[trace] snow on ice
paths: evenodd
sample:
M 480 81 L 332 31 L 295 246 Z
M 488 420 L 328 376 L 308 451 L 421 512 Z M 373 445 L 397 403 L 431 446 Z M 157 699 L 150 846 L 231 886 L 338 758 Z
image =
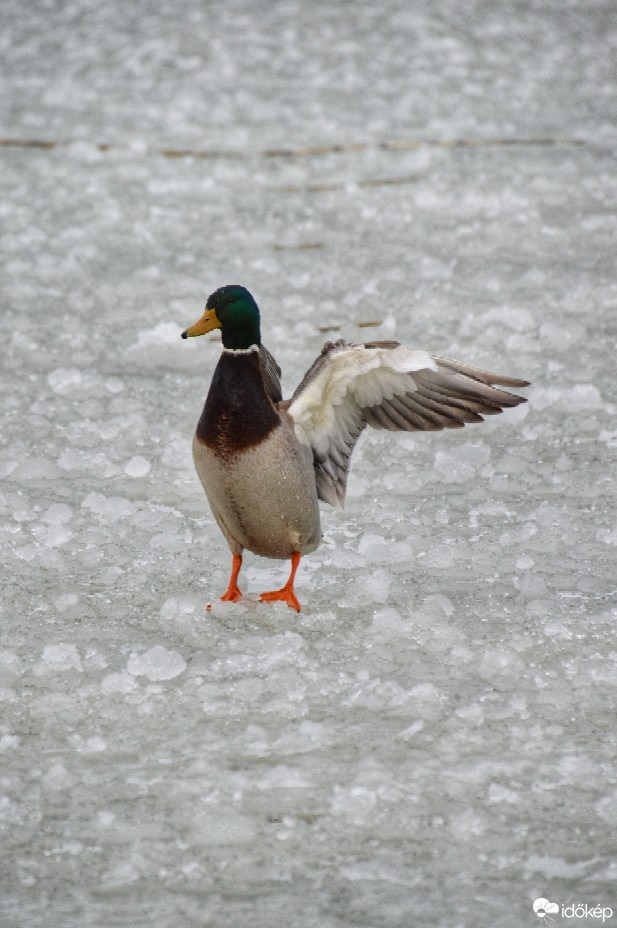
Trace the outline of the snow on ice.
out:
M 0 924 L 9 928 L 194 925 L 305 928 L 532 925 L 535 898 L 608 905 L 615 900 L 617 646 L 614 323 L 617 300 L 613 25 L 603 2 L 411 5 L 358 3 L 352 8 L 291 2 L 163 5 L 77 2 L 23 6 L 8 0 L 2 6 L 6 60 L 0 136 L 1 176 L 2 331 L 0 485 L 2 576 L 0 592 Z M 257 593 L 285 581 L 287 565 L 247 556 L 244 604 L 221 603 L 230 558 L 193 471 L 189 444 L 220 348 L 215 340 L 180 341 L 212 289 L 230 281 L 249 286 L 262 308 L 264 340 L 280 362 L 288 396 L 327 338 L 392 339 L 532 381 L 527 405 L 460 432 L 398 436 L 367 431 L 355 452 L 345 512 L 323 511 L 325 543 L 301 564 L 297 585 L 303 613 L 256 603 Z

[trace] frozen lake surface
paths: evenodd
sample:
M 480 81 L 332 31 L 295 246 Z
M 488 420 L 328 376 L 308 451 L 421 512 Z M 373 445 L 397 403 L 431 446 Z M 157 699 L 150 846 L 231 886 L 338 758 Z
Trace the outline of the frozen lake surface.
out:
M 0 689 L 0 925 L 4 928 L 240 928 L 456 928 L 533 926 L 533 899 L 617 907 L 617 642 L 617 570 L 615 337 L 617 333 L 616 33 L 612 2 L 401 3 L 233 2 L 224 5 L 69 2 L 5 2 L 2 6 L 3 99 L 0 119 L 2 302 Z M 356 450 L 345 513 L 323 508 L 324 546 L 303 561 L 297 579 L 301 616 L 282 606 L 221 604 L 230 560 L 193 470 L 189 445 L 220 347 L 211 339 L 181 342 L 180 330 L 197 319 L 209 291 L 231 281 L 250 287 L 262 308 L 264 341 L 281 363 L 287 396 L 328 337 L 389 338 L 532 381 L 526 405 L 463 431 L 407 436 L 367 433 Z M 284 580 L 288 565 L 247 556 L 243 583 L 252 596 Z M 553 924 L 598 924 L 559 916 Z

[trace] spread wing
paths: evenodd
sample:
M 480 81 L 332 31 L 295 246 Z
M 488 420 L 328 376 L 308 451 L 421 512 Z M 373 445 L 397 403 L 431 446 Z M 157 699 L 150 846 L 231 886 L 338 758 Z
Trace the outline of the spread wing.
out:
M 365 425 L 395 431 L 434 430 L 463 427 L 466 423 L 483 421 L 483 416 L 497 413 L 526 401 L 523 397 L 506 392 L 497 386 L 524 387 L 528 382 L 479 370 L 453 360 L 432 356 L 426 352 L 402 346 L 397 342 L 375 342 L 355 346 L 342 340 L 327 343 L 286 406 L 293 420 L 298 439 L 312 448 L 318 497 L 335 506 L 343 507 L 351 453 Z

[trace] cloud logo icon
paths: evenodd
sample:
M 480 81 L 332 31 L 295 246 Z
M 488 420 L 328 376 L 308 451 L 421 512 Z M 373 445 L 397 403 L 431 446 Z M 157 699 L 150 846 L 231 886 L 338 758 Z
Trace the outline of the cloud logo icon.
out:
M 548 924 L 548 920 L 553 921 L 552 916 L 560 911 L 558 904 L 549 902 L 546 898 L 538 898 L 533 903 L 533 911 L 544 924 Z

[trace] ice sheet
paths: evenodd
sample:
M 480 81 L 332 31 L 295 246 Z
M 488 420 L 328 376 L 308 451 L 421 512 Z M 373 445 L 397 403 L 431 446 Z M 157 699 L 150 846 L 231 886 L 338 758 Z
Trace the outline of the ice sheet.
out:
M 5 0 L 1 9 L 3 67 L 0 247 L 3 261 L 0 486 L 3 579 L 0 594 L 0 924 L 9 928 L 165 928 L 172 925 L 272 928 L 463 928 L 533 924 L 532 900 L 609 905 L 615 897 L 617 617 L 616 407 L 614 354 L 616 326 L 615 24 L 611 3 L 595 2 L 381 4 L 251 3 L 29 3 Z M 527 405 L 460 432 L 406 436 L 366 433 L 355 453 L 346 512 L 323 511 L 326 544 L 302 562 L 298 576 L 299 617 L 283 606 L 220 603 L 230 560 L 192 468 L 190 442 L 220 347 L 212 337 L 182 343 L 178 333 L 199 316 L 209 291 L 228 281 L 248 285 L 262 307 L 264 340 L 282 365 L 287 396 L 328 337 L 389 338 L 532 381 Z M 283 581 L 288 566 L 247 556 L 241 582 L 252 596 Z M 8 146 L 6 139 L 47 140 L 49 147 Z

